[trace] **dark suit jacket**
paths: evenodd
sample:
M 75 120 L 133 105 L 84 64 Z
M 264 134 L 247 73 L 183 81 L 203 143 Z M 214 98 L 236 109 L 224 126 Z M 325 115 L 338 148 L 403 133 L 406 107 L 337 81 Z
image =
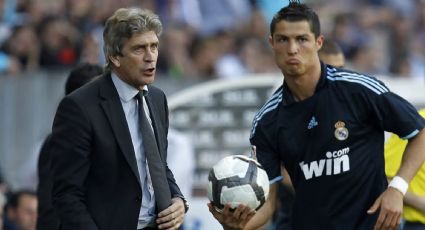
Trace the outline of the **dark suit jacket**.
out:
M 82 229 L 86 230 L 99 229 L 136 229 L 141 205 L 142 194 L 134 150 L 124 112 L 120 100 L 109 73 L 108 73 L 98 79 L 82 87 L 63 99 L 59 105 L 54 121 L 51 142 L 52 165 L 54 174 L 53 193 L 53 203 L 60 220 L 63 229 L 68 230 Z M 165 167 L 168 181 L 163 181 L 168 184 L 173 197 L 182 195 L 166 162 L 167 156 L 168 109 L 165 95 L 161 90 L 153 86 L 149 86 L 149 93 L 146 100 L 149 107 L 162 161 Z
M 51 166 L 51 156 L 49 150 L 51 135 L 49 135 L 44 142 L 39 155 L 38 162 L 38 174 L 39 182 L 37 188 L 38 205 L 37 226 L 37 230 L 59 230 L 59 221 L 57 216 L 54 210 L 52 202 L 52 186 L 53 182 Z

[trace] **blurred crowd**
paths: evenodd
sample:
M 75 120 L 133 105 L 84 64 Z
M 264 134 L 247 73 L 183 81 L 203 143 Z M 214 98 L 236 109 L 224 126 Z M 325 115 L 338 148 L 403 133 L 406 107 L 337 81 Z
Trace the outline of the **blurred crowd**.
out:
M 60 69 L 74 66 L 79 63 L 86 62 L 97 64 L 104 64 L 102 37 L 102 28 L 105 21 L 116 8 L 134 6 L 150 9 L 159 14 L 164 24 L 158 67 L 161 75 L 174 78 L 207 80 L 217 78 L 236 78 L 252 74 L 277 72 L 267 40 L 269 23 L 273 14 L 289 1 L 283 0 L 141 0 L 0 0 L 0 74 L 11 76 L 16 76 L 25 71 Z M 342 47 L 349 66 L 358 71 L 367 73 L 425 79 L 425 0 L 304 0 L 318 12 L 322 22 L 322 30 L 325 36 L 333 39 Z

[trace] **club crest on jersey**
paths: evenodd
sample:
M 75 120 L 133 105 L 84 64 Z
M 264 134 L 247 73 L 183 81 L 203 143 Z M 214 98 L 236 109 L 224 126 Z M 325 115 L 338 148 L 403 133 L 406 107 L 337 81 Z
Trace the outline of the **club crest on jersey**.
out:
M 335 123 L 335 130 L 334 134 L 336 139 L 342 141 L 347 139 L 349 135 L 349 131 L 348 130 L 345 126 L 345 123 L 343 121 L 339 121 Z

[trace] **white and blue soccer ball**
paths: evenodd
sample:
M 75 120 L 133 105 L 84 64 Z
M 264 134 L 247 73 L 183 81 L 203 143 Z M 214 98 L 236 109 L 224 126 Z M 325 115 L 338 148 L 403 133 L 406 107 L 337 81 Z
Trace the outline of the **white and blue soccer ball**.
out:
M 210 171 L 208 179 L 209 181 L 207 191 L 209 199 L 216 208 L 220 210 L 223 209 L 225 203 L 229 203 L 232 209 L 236 208 L 239 204 L 243 204 L 253 209 L 257 210 L 264 204 L 269 192 L 269 180 L 265 171 L 257 161 L 244 155 L 234 155 L 232 156 L 227 156 L 214 165 Z

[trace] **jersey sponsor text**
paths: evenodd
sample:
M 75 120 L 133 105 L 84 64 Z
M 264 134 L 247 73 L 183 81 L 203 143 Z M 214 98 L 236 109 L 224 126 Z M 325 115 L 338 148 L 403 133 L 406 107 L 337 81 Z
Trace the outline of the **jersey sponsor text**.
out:
M 304 161 L 300 162 L 299 164 L 304 174 L 306 181 L 314 177 L 319 177 L 323 175 L 325 169 L 326 167 L 325 175 L 329 176 L 330 175 L 336 175 L 350 170 L 350 162 L 348 154 L 351 148 L 347 147 L 342 149 L 331 152 L 331 151 L 326 152 L 326 159 L 322 159 L 305 164 Z

